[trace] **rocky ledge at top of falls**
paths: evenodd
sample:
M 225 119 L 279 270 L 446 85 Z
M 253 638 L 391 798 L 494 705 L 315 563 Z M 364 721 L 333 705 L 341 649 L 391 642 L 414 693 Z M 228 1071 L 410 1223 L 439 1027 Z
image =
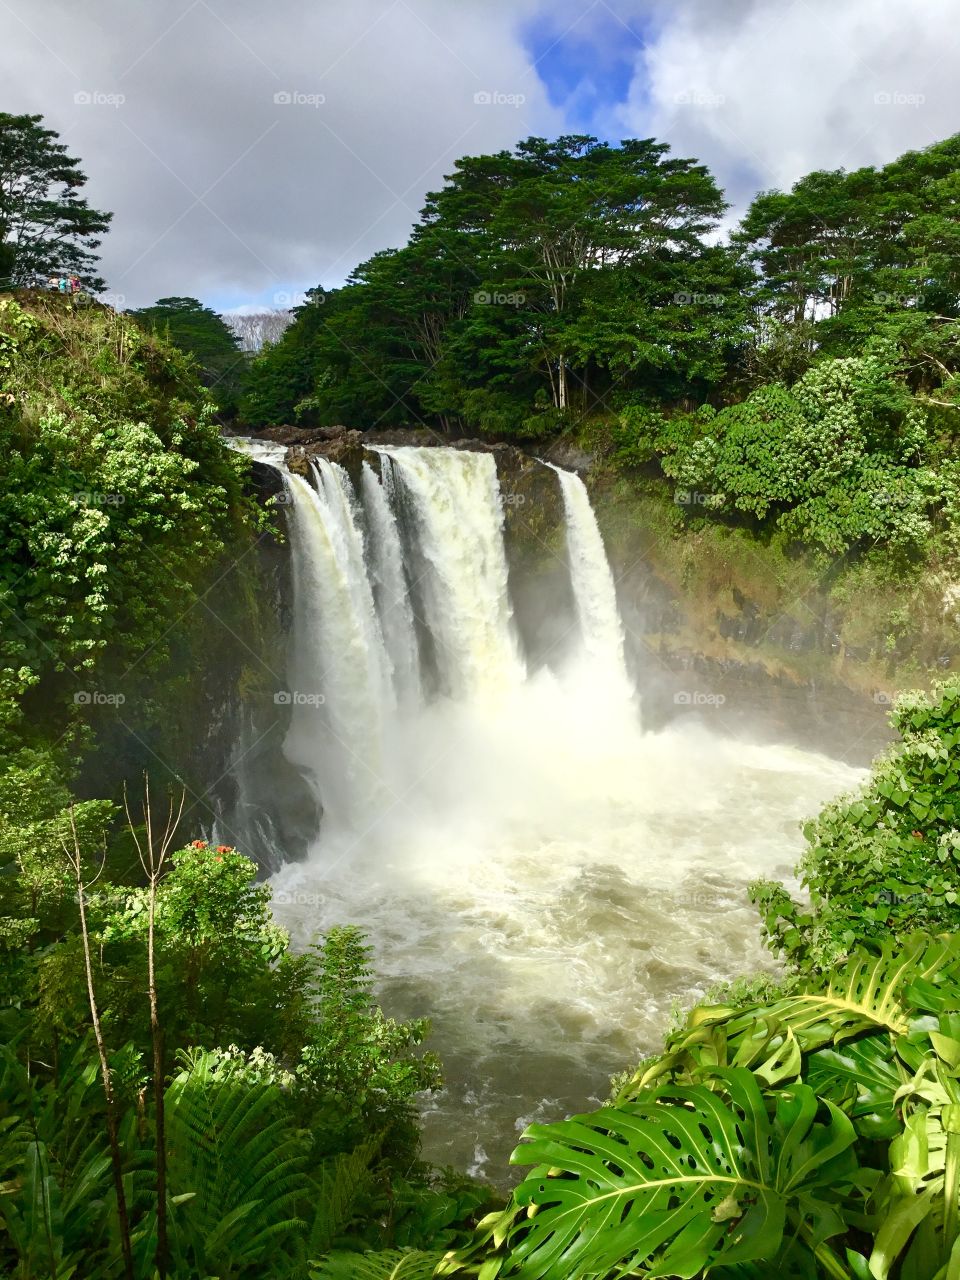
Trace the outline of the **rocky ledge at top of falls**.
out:
M 492 454 L 496 461 L 504 509 L 505 534 L 510 550 L 520 556 L 537 548 L 558 551 L 562 542 L 564 518 L 562 497 L 554 474 L 533 455 L 514 445 L 488 442 L 474 438 L 448 439 L 429 429 L 391 429 L 362 431 L 341 426 L 312 428 L 282 425 L 245 433 L 254 438 L 286 446 L 286 464 L 293 473 L 307 477 L 312 458 L 322 457 L 343 467 L 359 491 L 361 468 L 364 460 L 379 473 L 380 457 L 373 446 L 447 447 Z

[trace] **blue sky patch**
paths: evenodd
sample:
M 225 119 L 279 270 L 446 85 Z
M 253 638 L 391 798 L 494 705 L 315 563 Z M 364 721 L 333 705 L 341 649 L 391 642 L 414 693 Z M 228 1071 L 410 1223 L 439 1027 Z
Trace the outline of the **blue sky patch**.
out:
M 637 19 L 622 20 L 603 3 L 597 3 L 572 22 L 563 16 L 541 15 L 523 25 L 519 35 L 553 104 L 565 112 L 568 130 L 591 132 L 609 141 L 619 141 L 621 130 L 612 120 L 614 109 L 626 99 L 640 53 L 651 27 Z

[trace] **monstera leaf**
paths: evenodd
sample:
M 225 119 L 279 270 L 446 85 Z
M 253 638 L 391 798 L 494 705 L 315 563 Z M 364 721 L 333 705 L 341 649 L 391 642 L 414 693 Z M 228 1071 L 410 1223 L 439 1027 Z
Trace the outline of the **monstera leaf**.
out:
M 917 993 L 939 991 L 947 1003 L 960 997 L 960 939 L 953 937 L 932 941 L 921 936 L 898 948 L 892 941 L 878 955 L 861 949 L 852 954 L 846 968 L 822 982 L 813 983 L 762 1008 L 751 1007 L 731 1017 L 730 1009 L 698 1010 L 691 1020 L 691 1032 L 702 1032 L 702 1023 L 723 1022 L 728 1045 L 740 1048 L 752 1039 L 769 1037 L 771 1028 L 794 1034 L 804 1053 L 824 1045 L 840 1043 L 869 1032 L 885 1031 L 894 1036 L 905 1036 L 914 1029 L 919 1012 L 933 1012 L 936 1006 L 917 1004 Z
M 841 1107 L 853 1121 L 860 1136 L 874 1140 L 892 1139 L 902 1130 L 898 1093 L 909 1077 L 892 1048 L 889 1035 L 879 1034 L 824 1047 L 808 1056 L 805 1079 L 822 1099 L 827 1099 Z
M 717 1067 L 748 1067 L 768 1086 L 780 1085 L 801 1075 L 803 1054 L 875 1033 L 902 1039 L 923 1026 L 935 1027 L 938 1011 L 960 1006 L 960 938 L 954 936 L 937 940 L 919 936 L 898 949 L 892 942 L 878 954 L 859 949 L 852 954 L 846 968 L 824 979 L 809 980 L 802 988 L 768 1004 L 743 1007 L 701 1005 L 692 1010 L 686 1026 L 671 1036 L 665 1053 L 651 1063 L 646 1063 L 621 1089 L 616 1102 L 627 1102 L 667 1079 L 694 1081 Z
M 831 1104 L 821 1104 L 811 1089 L 800 1083 L 769 1094 L 772 1115 L 752 1073 L 744 1068 L 719 1069 L 710 1089 L 703 1085 L 665 1087 L 624 1106 L 606 1108 L 553 1125 L 529 1127 L 513 1162 L 537 1162 L 489 1234 L 500 1255 L 486 1260 L 480 1276 L 540 1280 L 577 1280 L 608 1275 L 696 1277 L 707 1267 L 776 1258 L 783 1248 L 786 1228 L 802 1235 L 804 1248 L 812 1252 L 845 1227 L 831 1187 L 870 1181 L 849 1150 L 856 1137 L 851 1122 Z M 441 1272 L 456 1273 L 447 1261 Z

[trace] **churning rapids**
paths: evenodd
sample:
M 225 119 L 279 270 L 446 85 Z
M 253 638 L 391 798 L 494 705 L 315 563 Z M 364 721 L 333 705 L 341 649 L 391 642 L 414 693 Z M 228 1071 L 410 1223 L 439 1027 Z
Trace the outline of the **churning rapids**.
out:
M 285 866 L 273 879 L 277 915 L 301 944 L 335 923 L 358 923 L 374 943 L 383 1006 L 395 1017 L 429 1015 L 448 1088 L 425 1104 L 425 1155 L 502 1180 L 519 1130 L 532 1119 L 553 1119 L 602 1101 L 611 1075 L 658 1046 L 675 1002 L 689 1003 L 713 983 L 766 963 L 745 885 L 760 874 L 788 874 L 800 848 L 798 821 L 859 779 L 859 772 L 820 755 L 723 739 L 694 724 L 646 733 L 624 660 L 624 640 L 612 576 L 585 488 L 578 476 L 560 470 L 571 590 L 576 612 L 572 640 L 533 669 L 512 626 L 501 498 L 493 455 L 446 448 L 382 447 L 379 472 L 365 463 L 359 494 L 340 466 L 317 459 L 310 482 L 285 470 L 282 449 L 250 441 L 240 445 L 283 472 L 289 493 L 295 619 L 287 670 L 296 698 L 283 753 L 307 778 L 324 811 L 309 859 Z

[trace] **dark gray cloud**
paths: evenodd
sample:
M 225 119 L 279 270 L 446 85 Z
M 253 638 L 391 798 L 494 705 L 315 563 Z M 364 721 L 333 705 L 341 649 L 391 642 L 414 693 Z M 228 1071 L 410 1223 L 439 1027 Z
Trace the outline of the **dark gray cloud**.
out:
M 355 0 L 343 5 L 300 0 L 5 0 L 0 5 L 0 78 L 3 110 L 41 112 L 86 164 L 90 202 L 115 211 L 115 222 L 103 246 L 103 269 L 112 291 L 134 306 L 173 292 L 193 293 L 227 306 L 255 299 L 269 304 L 314 283 L 336 284 L 360 260 L 382 247 L 403 242 L 428 190 L 436 187 L 461 154 L 508 146 L 530 132 L 556 132 L 562 124 L 516 34 L 525 4 L 495 0 Z

